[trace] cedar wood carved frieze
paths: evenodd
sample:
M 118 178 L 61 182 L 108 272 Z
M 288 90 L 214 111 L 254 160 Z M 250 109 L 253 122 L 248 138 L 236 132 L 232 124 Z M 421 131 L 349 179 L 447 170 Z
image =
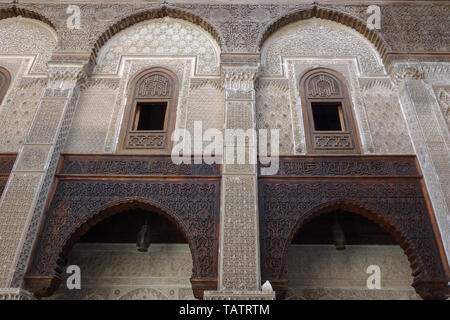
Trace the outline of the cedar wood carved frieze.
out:
M 287 254 L 289 245 L 298 230 L 309 221 L 323 213 L 339 209 L 366 216 L 393 234 L 399 244 L 404 250 L 410 262 L 414 279 L 413 285 L 418 293 L 424 298 L 446 298 L 450 293 L 448 282 L 450 278 L 446 259 L 439 247 L 439 237 L 434 234 L 432 221 L 423 187 L 421 175 L 417 167 L 415 158 L 407 156 L 397 157 L 288 157 L 280 159 L 280 170 L 276 176 L 259 177 L 259 197 L 261 244 L 261 259 L 262 279 L 271 281 L 277 291 L 278 297 L 283 297 L 287 289 Z
M 170 157 L 119 157 L 66 156 L 60 165 L 57 175 L 57 183 L 28 273 L 24 285 L 36 295 L 48 296 L 58 287 L 65 257 L 78 239 L 94 225 L 100 221 L 118 212 L 135 208 L 139 208 L 159 213 L 174 222 L 188 241 L 193 258 L 192 283 L 195 297 L 201 298 L 204 289 L 215 289 L 218 272 L 218 242 L 220 178 L 214 175 L 220 174 L 218 166 L 207 170 L 204 165 L 182 166 L 169 165 Z M 170 179 L 159 177 L 148 177 L 152 175 L 177 176 Z M 205 177 L 198 177 L 199 173 Z
M 64 155 L 61 167 L 58 175 L 135 175 L 139 176 L 143 175 L 156 176 L 220 176 L 220 165 L 216 164 L 209 165 L 204 163 L 191 165 L 183 163 L 179 165 L 174 164 L 170 157 L 152 156 L 103 156 L 91 157 L 71 155 Z
M 416 166 L 415 156 L 403 156 L 399 157 L 379 156 L 338 156 L 292 157 L 286 156 L 280 158 L 279 169 L 276 175 L 269 177 L 412 177 L 421 178 Z

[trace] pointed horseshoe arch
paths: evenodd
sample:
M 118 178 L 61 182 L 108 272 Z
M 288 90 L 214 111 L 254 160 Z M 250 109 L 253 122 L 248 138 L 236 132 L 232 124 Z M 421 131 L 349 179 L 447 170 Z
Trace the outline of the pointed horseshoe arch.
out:
M 258 46 L 260 50 L 267 39 L 273 34 L 281 28 L 287 25 L 295 22 L 312 18 L 319 18 L 334 21 L 352 28 L 359 32 L 373 44 L 379 53 L 382 60 L 385 61 L 386 56 L 390 48 L 381 35 L 373 30 L 369 29 L 364 21 L 360 19 L 339 11 L 314 5 L 307 9 L 296 10 L 272 21 L 268 26 L 261 34 L 258 40 Z
M 262 279 L 270 281 L 277 292 L 278 298 L 283 298 L 286 293 L 288 284 L 287 265 L 288 249 L 296 233 L 308 222 L 314 218 L 338 209 L 361 215 L 376 223 L 393 236 L 408 258 L 414 279 L 412 285 L 420 296 L 425 299 L 445 299 L 450 296 L 450 275 L 447 259 L 439 245 L 439 237 L 435 233 L 426 200 L 420 195 L 421 185 L 405 182 L 366 182 L 298 181 L 262 180 L 259 185 L 260 191 L 261 260 L 262 272 Z
M 76 242 L 89 230 L 100 221 L 125 210 L 142 209 L 154 212 L 163 216 L 170 220 L 184 236 L 188 243 L 192 254 L 193 266 L 191 280 L 194 296 L 201 299 L 205 290 L 215 289 L 217 284 L 218 266 L 219 182 L 207 181 L 199 182 L 177 182 L 155 181 L 151 182 L 135 181 L 61 181 L 56 188 L 43 228 L 37 241 L 37 245 L 24 282 L 24 287 L 37 296 L 50 296 L 57 289 L 61 282 L 61 274 L 67 255 Z
M 100 36 L 95 43 L 91 53 L 91 62 L 95 66 L 98 54 L 103 45 L 116 34 L 125 29 L 133 25 L 143 21 L 167 17 L 185 20 L 199 26 L 208 32 L 217 42 L 218 45 L 222 50 L 224 42 L 219 32 L 208 21 L 188 11 L 168 6 L 162 6 L 157 8 L 141 12 L 136 13 L 122 19 L 111 26 L 105 31 Z

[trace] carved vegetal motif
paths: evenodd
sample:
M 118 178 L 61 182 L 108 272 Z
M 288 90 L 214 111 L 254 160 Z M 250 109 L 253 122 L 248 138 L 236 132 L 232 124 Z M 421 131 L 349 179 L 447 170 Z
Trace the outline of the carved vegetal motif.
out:
M 259 194 L 262 279 L 270 280 L 278 291 L 279 296 L 283 296 L 287 287 L 287 250 L 296 232 L 309 221 L 320 214 L 340 209 L 366 216 L 392 232 L 408 256 L 415 277 L 413 285 L 423 298 L 446 298 L 450 293 L 448 285 L 449 276 L 446 264 L 440 255 L 422 188 L 420 177 L 412 165 L 412 158 L 386 160 L 386 163 L 376 165 L 377 161 L 354 159 L 346 165 L 343 159 L 336 158 L 335 167 L 330 167 L 331 159 L 326 159 L 321 165 L 316 158 L 310 165 L 302 158 L 297 165 L 293 166 L 294 158 L 281 163 L 281 175 L 290 178 L 286 181 L 281 178 L 268 180 L 259 179 Z M 337 175 L 344 175 L 351 167 L 355 168 L 353 174 L 364 176 L 383 175 L 387 178 L 372 180 L 348 179 L 339 181 L 328 178 Z M 307 166 L 318 169 L 309 170 L 307 176 L 316 177 L 314 180 L 294 179 L 302 176 Z M 394 178 L 398 173 L 410 176 L 410 178 L 402 180 L 390 179 L 390 173 Z
M 192 282 L 195 290 L 203 290 L 205 282 L 214 282 L 217 277 L 218 231 L 219 209 L 219 180 L 192 180 L 188 182 L 157 180 L 140 181 L 130 180 L 61 180 L 58 185 L 47 216 L 44 228 L 39 240 L 39 245 L 28 275 L 30 279 L 27 286 L 38 295 L 47 295 L 51 294 L 60 278 L 61 263 L 60 255 L 64 256 L 71 247 L 90 226 L 115 213 L 133 207 L 137 207 L 151 211 L 155 211 L 166 216 L 176 224 L 183 233 L 188 241 L 193 258 Z M 102 166 L 101 161 L 86 165 L 83 161 L 62 167 L 71 172 L 98 172 Z M 33 278 L 52 279 L 45 284 L 33 282 Z M 125 167 L 126 172 L 143 172 L 130 165 Z M 197 297 L 202 297 L 199 293 L 194 291 Z

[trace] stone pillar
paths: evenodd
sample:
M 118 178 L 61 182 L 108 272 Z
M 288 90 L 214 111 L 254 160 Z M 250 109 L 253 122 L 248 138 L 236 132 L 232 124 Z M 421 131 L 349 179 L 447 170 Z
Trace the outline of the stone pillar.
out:
M 392 73 L 394 81 L 398 84 L 401 103 L 408 127 L 410 136 L 423 174 L 425 183 L 431 202 L 434 214 L 431 218 L 434 226 L 438 244 L 442 244 L 440 248 L 441 260 L 450 275 L 450 271 L 448 267 L 450 255 L 450 236 L 448 232 L 450 225 L 449 215 L 450 201 L 449 187 L 450 183 L 450 155 L 444 133 L 439 128 L 438 116 L 434 111 L 439 109 L 432 88 L 424 79 L 424 74 L 417 65 L 400 64 L 394 68 Z M 446 279 L 437 279 L 431 275 L 420 275 L 420 281 L 415 280 L 413 285 L 423 298 L 440 299 L 448 297 L 450 290 Z
M 221 217 L 218 291 L 205 291 L 205 299 L 211 300 L 228 299 L 274 299 L 274 292 L 261 292 L 258 206 L 257 185 L 257 141 L 253 131 L 256 127 L 255 114 L 255 93 L 254 84 L 259 65 L 259 59 L 258 55 L 223 54 L 221 58 L 222 62 L 221 71 L 225 87 L 225 119 L 224 158 L 222 178 Z M 248 133 L 246 141 L 241 141 L 233 138 L 230 129 Z M 239 155 L 245 155 L 245 163 L 239 160 Z
M 69 131 L 75 107 L 79 94 L 78 84 L 86 77 L 84 64 L 78 63 L 66 63 L 59 61 L 50 61 L 48 65 L 48 80 L 32 123 L 24 142 L 19 151 L 18 156 L 6 186 L 0 202 L 0 259 L 1 263 L 0 272 L 0 297 L 15 297 L 20 296 L 25 298 L 29 295 L 20 293 L 22 284 L 46 202 L 52 185 L 59 158 Z

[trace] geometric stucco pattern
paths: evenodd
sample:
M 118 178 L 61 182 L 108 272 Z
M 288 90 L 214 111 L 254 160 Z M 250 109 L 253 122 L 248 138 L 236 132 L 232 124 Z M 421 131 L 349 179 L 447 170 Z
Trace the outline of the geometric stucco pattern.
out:
M 36 55 L 36 60 L 33 64 L 31 71 L 33 73 L 45 73 L 46 62 L 49 60 L 52 52 L 56 45 L 56 34 L 49 26 L 42 22 L 33 19 L 15 18 L 10 18 L 8 19 L 0 20 L 0 43 L 7 43 L 9 44 L 0 46 L 0 54 L 19 54 L 23 56 L 32 56 Z
M 114 74 L 119 64 L 121 56 L 131 55 L 136 56 L 193 56 L 198 59 L 197 66 L 197 72 L 203 74 L 218 74 L 219 70 L 219 51 L 218 47 L 214 40 L 202 29 L 194 25 L 181 20 L 167 18 L 153 20 L 140 23 L 123 31 L 105 45 L 100 53 L 99 60 L 95 73 L 106 74 Z
M 116 96 L 116 90 L 111 88 L 106 88 L 99 86 L 94 86 L 85 90 L 80 93 L 80 97 L 65 147 L 64 152 L 69 153 L 82 153 L 91 154 L 98 153 L 99 150 L 104 150 L 106 137 L 113 112 L 113 107 Z
M 15 218 L 15 232 L 9 234 L 8 238 L 0 243 L 1 251 L 9 252 L 12 248 L 15 252 L 14 256 L 8 256 L 4 261 L 5 265 L 10 267 L 9 271 L 2 270 L 1 275 L 2 281 L 0 285 L 4 287 L 20 287 L 27 267 L 37 230 L 54 176 L 60 153 L 64 145 L 72 119 L 73 113 L 78 97 L 78 91 L 74 90 L 82 73 L 80 67 L 72 65 L 66 67 L 52 65 L 48 70 L 52 76 L 43 93 L 32 124 L 22 147 L 19 153 L 17 163 L 4 192 L 4 196 L 0 205 L 0 217 Z M 16 194 L 24 196 L 23 200 L 15 199 Z M 10 208 L 15 206 L 17 207 L 12 213 Z
M 364 90 L 362 94 L 367 115 L 374 148 L 374 153 L 379 154 L 398 154 L 407 153 L 411 154 L 414 152 L 410 141 L 406 123 L 403 117 L 401 108 L 399 104 L 397 92 L 381 86 L 374 86 L 374 87 Z
M 225 3 L 213 4 L 206 1 L 197 1 L 193 2 L 181 0 L 174 4 L 169 4 L 170 8 L 174 9 L 178 8 L 201 17 L 214 27 L 222 40 L 223 47 L 230 51 L 242 52 L 251 51 L 255 52 L 258 48 L 258 40 L 271 23 L 294 11 L 302 10 L 311 11 L 311 5 L 303 2 L 283 1 L 278 4 L 270 4 L 249 0 L 245 3 L 233 4 Z M 383 17 L 383 27 L 379 32 L 390 47 L 394 50 L 402 51 L 415 50 L 444 52 L 449 50 L 444 25 L 450 11 L 450 6 L 444 2 L 414 4 L 413 6 L 408 3 L 399 3 L 395 5 L 385 4 L 380 4 Z M 159 2 L 153 3 L 146 1 L 136 0 L 132 5 L 116 2 L 107 5 L 97 0 L 81 5 L 82 17 L 88 22 L 82 30 L 73 30 L 66 28 L 67 13 L 67 5 L 38 0 L 33 3 L 21 4 L 20 7 L 36 12 L 48 18 L 54 26 L 61 41 L 59 47 L 64 50 L 91 50 L 96 42 L 109 26 L 137 12 L 141 12 L 161 7 Z M 367 6 L 358 4 L 333 2 L 333 4 L 320 5 L 339 14 L 345 14 L 366 21 L 369 15 L 366 11 Z M 3 3 L 0 8 L 7 8 L 11 6 L 7 3 Z M 421 25 L 420 31 L 415 27 Z
M 271 84 L 266 85 L 268 86 L 256 91 L 256 125 L 258 129 L 264 129 L 268 130 L 268 146 L 270 146 L 270 129 L 276 129 L 280 130 L 280 138 L 279 151 L 281 155 L 285 155 L 294 154 L 294 150 L 292 140 L 293 131 L 292 128 L 293 123 L 291 114 L 291 107 L 289 103 L 289 99 L 288 88 L 278 88 Z M 267 148 L 270 152 L 270 147 Z
M 356 57 L 360 66 L 362 73 L 367 75 L 372 74 L 383 74 L 384 70 L 377 53 L 374 47 L 369 43 L 357 32 L 348 27 L 343 26 L 337 23 L 325 20 L 313 18 L 293 24 L 279 30 L 267 40 L 262 49 L 262 73 L 269 75 L 281 75 L 282 71 L 281 67 L 282 57 L 302 56 L 327 57 L 333 57 L 337 56 L 348 57 Z
M 3 138 L 0 141 L 0 152 L 17 152 L 20 146 L 23 142 L 37 108 L 42 91 L 45 85 L 45 81 L 37 81 L 26 87 L 20 85 L 12 87 L 0 110 L 0 132 Z

